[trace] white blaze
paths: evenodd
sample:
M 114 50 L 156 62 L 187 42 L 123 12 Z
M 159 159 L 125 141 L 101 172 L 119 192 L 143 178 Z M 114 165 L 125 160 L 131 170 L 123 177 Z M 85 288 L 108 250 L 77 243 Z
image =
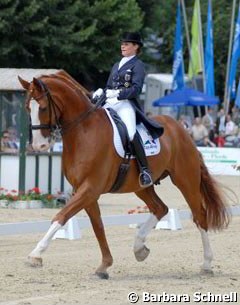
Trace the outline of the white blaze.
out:
M 33 135 L 32 142 L 32 146 L 34 150 L 39 151 L 45 151 L 49 149 L 50 147 L 50 145 L 48 137 L 45 138 L 41 133 L 41 130 L 39 129 L 35 130 L 32 130 L 32 137 Z M 34 100 L 30 102 L 31 117 L 32 125 L 40 125 L 41 123 L 39 119 L 39 114 L 38 116 L 39 110 L 39 104 Z

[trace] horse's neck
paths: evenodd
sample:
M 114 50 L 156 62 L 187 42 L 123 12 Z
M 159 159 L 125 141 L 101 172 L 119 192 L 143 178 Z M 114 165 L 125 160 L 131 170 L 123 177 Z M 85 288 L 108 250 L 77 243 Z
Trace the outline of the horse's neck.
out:
M 104 154 L 105 150 L 109 151 L 111 127 L 105 114 L 103 110 L 99 109 L 92 113 L 84 120 L 80 123 L 76 125 L 70 130 L 63 134 L 63 152 L 62 156 L 64 173 L 71 184 L 75 185 L 76 180 L 81 181 L 86 178 L 89 174 L 89 170 L 91 170 L 93 166 L 99 165 L 99 169 L 104 163 Z M 105 136 L 109 133 L 109 137 Z
M 71 122 L 74 122 L 78 117 L 83 116 L 85 112 L 86 113 L 93 107 L 92 105 L 85 95 L 84 95 L 77 89 L 76 89 L 61 87 L 59 90 L 60 94 L 58 95 L 60 102 L 62 106 L 63 107 L 62 112 L 61 120 L 63 125 L 71 124 Z
M 66 144 L 72 146 L 76 144 L 78 147 L 82 146 L 86 146 L 86 145 L 94 147 L 96 145 L 94 140 L 98 135 L 101 136 L 102 132 L 107 131 L 109 126 L 104 126 L 108 124 L 107 118 L 102 109 L 98 109 L 91 112 L 87 113 L 88 110 L 78 115 L 74 112 L 73 116 L 74 119 L 70 120 L 68 124 L 64 126 L 68 126 L 63 132 L 63 144 Z M 86 116 L 83 115 L 86 114 Z

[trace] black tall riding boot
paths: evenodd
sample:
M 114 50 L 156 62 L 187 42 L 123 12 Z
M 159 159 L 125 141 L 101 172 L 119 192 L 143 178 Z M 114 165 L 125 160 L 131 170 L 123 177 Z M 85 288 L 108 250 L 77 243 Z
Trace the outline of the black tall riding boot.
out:
M 136 133 L 132 141 L 131 141 L 133 152 L 134 156 L 135 155 L 139 168 L 140 172 L 139 179 L 139 183 L 141 187 L 147 187 L 153 184 L 153 183 L 150 172 L 148 168 L 147 158 L 146 157 L 142 142 L 138 133 Z

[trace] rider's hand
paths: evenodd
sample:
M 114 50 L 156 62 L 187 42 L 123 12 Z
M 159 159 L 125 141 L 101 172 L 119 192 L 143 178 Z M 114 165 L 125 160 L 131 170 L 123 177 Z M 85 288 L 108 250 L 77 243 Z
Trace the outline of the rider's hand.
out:
M 118 97 L 114 97 L 112 98 L 108 98 L 106 99 L 106 103 L 108 103 L 110 105 L 114 105 L 120 102 L 121 101 L 116 98 Z
M 107 89 L 106 92 L 106 97 L 109 98 L 114 98 L 119 96 L 120 90 L 116 90 L 112 89 L 111 91 L 111 89 Z
M 98 88 L 93 94 L 92 97 L 93 99 L 101 97 L 103 93 L 104 92 L 102 88 Z

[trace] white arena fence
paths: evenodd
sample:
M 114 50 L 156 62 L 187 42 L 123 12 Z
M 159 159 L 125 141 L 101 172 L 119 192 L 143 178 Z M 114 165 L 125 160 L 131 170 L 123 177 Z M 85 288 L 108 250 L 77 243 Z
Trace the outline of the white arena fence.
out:
M 13 235 L 22 235 L 32 233 L 39 233 L 46 232 L 50 226 L 51 223 L 48 219 L 43 221 L 35 221 L 12 223 L 4 223 L 0 224 L 0 236 Z M 82 230 L 91 227 L 90 221 L 88 217 L 78 217 L 74 216 L 66 223 L 64 227 L 55 234 L 54 239 L 59 238 L 63 238 L 71 240 L 82 238 L 81 237 Z M 104 216 L 102 218 L 105 226 L 115 226 L 128 225 L 135 228 L 145 222 L 149 218 L 149 213 L 141 213 L 139 214 L 116 215 Z M 185 210 L 169 209 L 169 213 L 156 225 L 155 229 L 163 229 L 178 230 L 182 228 L 181 220 L 191 219 L 192 216 L 190 210 Z M 234 206 L 229 208 L 232 216 L 240 216 L 240 206 Z
M 61 147 L 58 147 L 58 149 L 52 153 L 28 154 L 26 157 L 26 174 L 25 189 L 28 190 L 38 186 L 43 193 L 48 192 L 55 194 L 59 191 L 67 192 L 71 187 L 63 175 L 61 168 Z M 240 164 L 240 148 L 197 147 L 202 154 L 205 162 L 211 174 L 216 175 L 229 175 L 240 176 L 240 171 L 237 171 L 234 167 L 238 164 Z M 19 155 L 5 154 L 1 153 L 0 156 L 0 186 L 9 190 L 18 189 L 19 183 Z

